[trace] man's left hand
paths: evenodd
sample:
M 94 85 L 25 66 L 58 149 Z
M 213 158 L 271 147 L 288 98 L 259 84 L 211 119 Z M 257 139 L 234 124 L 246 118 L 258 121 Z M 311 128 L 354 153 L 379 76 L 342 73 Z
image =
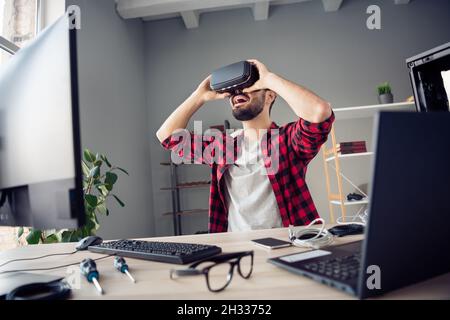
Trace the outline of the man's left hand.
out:
M 247 61 L 249 62 L 257 67 L 259 74 L 259 80 L 252 85 L 251 87 L 247 88 L 246 88 L 242 91 L 245 93 L 261 90 L 264 89 L 271 89 L 271 81 L 272 75 L 273 75 L 263 63 L 255 59 L 251 59 Z

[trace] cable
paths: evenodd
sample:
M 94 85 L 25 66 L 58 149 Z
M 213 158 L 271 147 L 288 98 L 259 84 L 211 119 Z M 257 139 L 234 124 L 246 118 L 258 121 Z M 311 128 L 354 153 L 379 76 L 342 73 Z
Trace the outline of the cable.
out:
M 70 296 L 71 292 L 71 288 L 69 284 L 64 281 L 59 281 L 55 283 L 33 283 L 20 286 L 7 294 L 6 300 L 62 300 L 66 299 Z
M 0 275 L 4 274 L 20 272 L 24 272 L 41 271 L 46 271 L 58 269 L 75 265 L 79 264 L 81 262 L 74 262 L 76 263 L 65 264 L 67 265 L 62 265 L 54 267 L 44 268 L 27 269 L 17 270 L 9 270 L 0 272 Z M 105 259 L 115 255 L 108 255 L 95 259 L 93 259 L 93 261 L 97 261 Z
M 318 218 L 313 221 L 305 228 L 295 231 L 291 225 L 289 228 L 289 238 L 292 244 L 296 246 L 302 247 L 306 247 L 316 249 L 330 244 L 334 241 L 334 237 L 325 227 L 325 222 L 323 218 Z M 313 228 L 312 226 L 319 221 L 322 224 L 320 228 Z
M 341 172 L 339 172 L 340 175 L 358 191 L 362 194 L 367 198 L 368 198 L 368 195 L 357 186 L 348 178 Z M 330 163 L 330 166 L 335 170 L 337 169 Z
M 53 256 L 71 255 L 77 253 L 75 252 L 79 252 L 77 250 L 72 252 L 66 253 L 50 254 L 38 257 L 33 258 L 29 258 L 17 259 L 11 260 L 4 263 L 0 264 L 0 268 L 1 268 L 11 263 L 15 262 L 26 261 L 37 260 Z
M 340 225 L 358 224 L 359 225 L 366 226 L 368 217 L 368 212 L 367 208 L 361 215 L 361 212 L 364 207 L 361 207 L 355 215 L 349 216 L 345 218 L 347 219 L 351 219 L 351 221 L 342 221 L 343 217 L 339 217 L 336 219 L 336 223 Z M 356 221 L 356 219 L 360 219 L 360 221 Z
M 361 207 L 358 211 L 356 215 L 346 217 L 352 219 L 352 222 L 346 222 L 342 221 L 343 217 L 339 217 L 336 219 L 336 223 L 340 225 L 358 224 L 359 225 L 365 226 L 367 223 L 368 213 L 367 208 L 364 212 L 363 215 L 360 214 L 361 210 L 365 207 Z M 340 175 L 358 191 L 362 194 L 368 199 L 368 195 L 357 186 L 348 178 L 341 172 L 339 172 Z M 331 163 L 330 165 L 331 167 L 336 170 L 336 169 Z M 361 222 L 355 220 L 359 218 Z

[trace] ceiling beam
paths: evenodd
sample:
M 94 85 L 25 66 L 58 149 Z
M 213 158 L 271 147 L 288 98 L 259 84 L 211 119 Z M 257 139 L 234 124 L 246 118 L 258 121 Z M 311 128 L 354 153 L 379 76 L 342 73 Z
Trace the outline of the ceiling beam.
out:
M 117 0 L 117 10 L 122 17 L 127 19 L 130 18 L 136 18 L 156 16 L 177 12 L 204 10 L 218 8 L 223 8 L 235 6 L 250 6 L 262 2 L 266 2 L 271 0 Z
M 343 1 L 344 0 L 322 0 L 325 12 L 334 12 L 339 10 Z
M 395 4 L 397 5 L 402 4 L 406 4 L 410 3 L 410 0 L 395 0 Z
M 198 12 L 194 11 L 185 11 L 180 13 L 183 20 L 187 29 L 191 29 L 196 28 L 199 26 L 199 16 Z
M 269 1 L 266 1 L 262 2 L 254 3 L 253 10 L 254 19 L 257 21 L 267 20 L 269 16 L 269 9 L 270 5 Z

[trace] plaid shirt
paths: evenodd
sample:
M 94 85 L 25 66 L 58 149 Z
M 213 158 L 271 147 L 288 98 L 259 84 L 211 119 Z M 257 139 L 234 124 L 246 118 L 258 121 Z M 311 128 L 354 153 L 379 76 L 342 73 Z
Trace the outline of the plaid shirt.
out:
M 278 139 L 271 139 L 271 130 L 267 131 L 266 142 L 261 147 L 267 171 L 279 209 L 284 227 L 291 225 L 307 225 L 319 216 L 305 181 L 307 166 L 320 150 L 321 145 L 325 143 L 335 118 L 333 113 L 330 118 L 319 124 L 309 122 L 300 118 L 297 122 L 293 122 L 279 127 L 273 122 L 270 129 L 278 129 Z M 237 155 L 241 153 L 239 140 L 243 138 L 243 134 L 235 137 L 224 133 L 221 140 L 210 136 L 193 134 L 189 134 L 190 140 L 177 134 L 172 135 L 162 142 L 163 147 L 176 153 L 186 161 L 208 165 L 212 168 L 209 205 L 209 233 L 228 232 L 228 217 L 227 206 L 224 195 L 225 182 L 223 178 L 225 172 L 230 165 L 230 161 L 236 160 Z M 271 160 L 269 156 L 274 145 L 279 149 L 278 170 L 271 170 Z M 217 151 L 223 154 L 222 161 L 216 162 L 212 161 L 213 157 L 217 155 Z M 184 149 L 186 143 L 191 143 L 186 150 L 191 150 L 185 154 Z M 194 144 L 201 147 L 194 148 Z

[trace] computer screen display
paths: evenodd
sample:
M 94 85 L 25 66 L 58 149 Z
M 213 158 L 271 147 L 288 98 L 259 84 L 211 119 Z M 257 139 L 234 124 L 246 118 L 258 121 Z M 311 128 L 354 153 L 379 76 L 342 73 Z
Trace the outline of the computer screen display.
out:
M 82 192 L 80 142 L 79 135 L 76 30 L 70 30 L 68 16 L 64 16 L 53 25 L 44 31 L 29 45 L 19 50 L 0 70 L 0 225 L 34 226 L 40 228 L 77 228 L 84 216 Z
M 450 101 L 450 70 L 444 70 L 446 71 L 442 71 L 441 74 L 443 80 L 445 92 L 447 96 L 447 101 Z
M 443 111 L 450 112 L 450 43 L 438 47 L 411 58 L 406 61 L 410 69 L 410 76 L 414 93 L 417 109 L 421 112 Z

